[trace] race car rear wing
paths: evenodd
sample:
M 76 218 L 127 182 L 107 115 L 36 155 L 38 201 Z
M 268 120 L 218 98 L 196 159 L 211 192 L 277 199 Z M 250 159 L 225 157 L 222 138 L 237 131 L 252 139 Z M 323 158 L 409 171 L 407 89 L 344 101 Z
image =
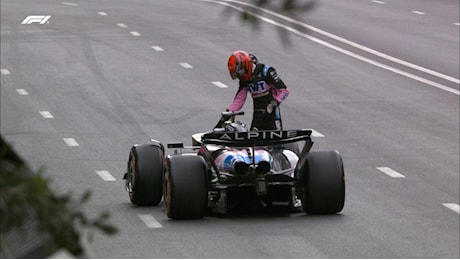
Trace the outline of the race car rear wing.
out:
M 304 130 L 280 130 L 262 131 L 240 132 L 210 132 L 203 135 L 201 140 L 204 145 L 208 144 L 221 145 L 236 147 L 266 146 L 278 145 L 295 142 L 305 140 L 303 141 L 311 140 L 312 130 L 302 129 Z

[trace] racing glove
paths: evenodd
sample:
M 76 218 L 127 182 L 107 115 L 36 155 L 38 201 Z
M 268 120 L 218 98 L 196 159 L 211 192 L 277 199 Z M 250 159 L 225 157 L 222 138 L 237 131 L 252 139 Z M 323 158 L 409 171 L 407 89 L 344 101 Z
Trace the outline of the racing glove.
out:
M 272 100 L 267 106 L 266 110 L 268 114 L 271 114 L 273 111 L 275 107 L 279 105 L 278 101 L 274 100 Z

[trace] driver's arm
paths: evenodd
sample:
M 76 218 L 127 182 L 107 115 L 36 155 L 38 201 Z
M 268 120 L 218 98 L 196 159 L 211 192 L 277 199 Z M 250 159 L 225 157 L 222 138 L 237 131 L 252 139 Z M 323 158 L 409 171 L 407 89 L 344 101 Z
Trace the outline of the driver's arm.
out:
M 238 91 L 233 100 L 232 104 L 229 106 L 228 111 L 237 111 L 241 110 L 241 109 L 245 103 L 247 96 L 248 91 L 246 87 L 244 87 L 240 86 Z
M 276 71 L 273 67 L 270 67 L 266 76 L 266 77 L 265 81 L 271 85 L 274 86 L 273 98 L 278 102 L 278 104 L 282 103 L 288 97 L 289 93 L 289 91 L 287 87 L 280 77 L 278 75 Z

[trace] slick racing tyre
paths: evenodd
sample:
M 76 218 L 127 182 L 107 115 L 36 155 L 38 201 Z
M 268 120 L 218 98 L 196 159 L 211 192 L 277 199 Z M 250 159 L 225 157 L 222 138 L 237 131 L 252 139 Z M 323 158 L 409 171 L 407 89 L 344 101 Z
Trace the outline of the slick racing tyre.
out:
M 163 152 L 160 144 L 143 144 L 141 145 L 133 146 L 131 149 L 128 164 L 128 170 L 126 180 L 126 186 L 129 194 L 130 200 L 133 204 L 142 206 L 155 205 L 159 204 L 162 198 L 162 180 L 164 172 L 163 159 Z
M 343 210 L 345 198 L 345 183 L 343 163 L 342 158 L 338 151 L 322 151 L 318 152 L 311 152 L 307 157 L 307 167 L 304 168 L 303 178 L 304 184 L 304 194 L 301 198 L 303 210 L 308 214 L 334 214 Z
M 193 155 L 180 155 L 178 156 L 168 156 L 166 160 L 167 166 L 164 183 L 164 198 L 167 216 L 172 219 L 195 219 L 204 217 L 206 213 L 208 200 L 207 177 L 207 167 L 204 160 L 201 156 Z

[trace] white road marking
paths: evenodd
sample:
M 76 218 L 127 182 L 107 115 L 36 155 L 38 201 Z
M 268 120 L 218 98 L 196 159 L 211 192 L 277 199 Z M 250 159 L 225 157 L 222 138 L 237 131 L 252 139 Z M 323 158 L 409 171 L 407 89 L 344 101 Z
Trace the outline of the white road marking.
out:
M 454 25 L 460 26 L 460 23 L 454 23 Z
M 317 131 L 313 129 L 311 129 L 312 133 L 311 136 L 314 137 L 326 137 L 324 135 Z
M 134 36 L 137 36 L 135 37 L 140 36 L 141 36 L 141 34 L 135 31 L 131 31 L 130 33 Z
M 376 169 L 380 171 L 393 178 L 405 178 L 405 176 L 398 172 L 388 167 L 377 167 Z
M 156 51 L 163 51 L 163 49 L 159 46 L 152 46 L 152 50 L 153 49 Z
M 426 79 L 383 64 L 356 54 L 324 41 L 303 32 L 270 19 L 253 12 L 248 11 L 236 6 L 232 5 L 227 2 L 232 2 L 252 7 L 293 24 L 295 24 L 328 37 L 377 56 L 388 60 L 420 71 L 458 84 L 460 83 L 459 79 L 407 62 L 385 54 L 345 39 L 333 34 L 324 31 L 317 28 L 279 14 L 273 12 L 266 9 L 257 7 L 254 5 L 236 0 L 226 0 L 226 2 L 220 2 L 215 0 L 200 0 L 202 1 L 215 3 L 230 7 L 241 12 L 247 12 L 261 20 L 281 28 L 329 48 L 337 51 L 349 56 L 395 73 L 418 81 L 423 83 L 452 93 L 460 96 L 460 92 L 457 90 L 435 82 Z
M 119 23 L 116 25 L 122 28 L 127 28 L 128 26 L 122 23 Z
M 24 89 L 16 89 L 17 93 L 20 95 L 25 96 L 30 94 Z
M 411 11 L 412 13 L 420 15 L 425 15 L 426 13 L 419 11 Z
M 79 5 L 75 3 L 65 2 L 61 2 L 61 4 L 66 5 L 73 6 L 77 6 Z
M 64 142 L 68 145 L 67 146 L 71 147 L 75 147 L 79 146 L 79 145 L 74 138 L 63 138 Z
M 53 116 L 50 112 L 46 111 L 40 111 L 39 113 L 41 114 L 43 118 L 48 119 L 54 118 Z
M 0 69 L 1 76 L 2 75 L 11 75 L 10 71 L 7 69 Z
M 189 69 L 193 68 L 190 64 L 183 62 L 185 63 L 179 63 L 179 65 L 180 65 L 184 68 Z
M 385 2 L 376 0 L 371 1 L 378 4 L 385 4 Z
M 116 180 L 109 172 L 105 170 L 100 170 L 102 171 L 96 171 L 96 174 L 100 176 L 104 181 L 116 181 Z
M 103 16 L 107 16 L 107 13 L 103 12 L 98 12 L 99 15 Z
M 224 84 L 223 83 L 218 81 L 215 81 L 211 83 L 213 84 L 219 88 L 228 88 L 228 86 Z
M 460 214 L 460 206 L 458 204 L 452 203 L 443 203 L 443 207 L 444 206 L 449 209 L 457 213 L 458 214 Z
M 163 226 L 151 215 L 138 215 L 139 218 L 146 224 L 148 228 L 160 228 Z

